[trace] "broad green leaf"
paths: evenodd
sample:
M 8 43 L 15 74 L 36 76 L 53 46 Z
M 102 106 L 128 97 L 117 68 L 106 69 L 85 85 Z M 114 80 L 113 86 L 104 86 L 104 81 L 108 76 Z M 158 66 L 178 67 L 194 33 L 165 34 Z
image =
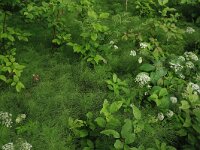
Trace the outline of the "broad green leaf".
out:
M 97 16 L 96 12 L 95 12 L 91 10 L 88 11 L 88 16 L 96 20 L 98 16 Z
M 140 68 L 141 71 L 146 71 L 147 72 L 155 70 L 155 66 L 154 66 L 150 64 L 144 63 L 146 64 L 143 64 Z
M 103 104 L 103 108 L 101 109 L 100 114 L 104 114 L 106 117 L 109 113 L 108 110 L 109 106 L 109 102 L 105 99 Z
M 89 147 L 93 149 L 94 148 L 94 144 L 93 143 L 91 140 L 87 139 L 87 144 Z
M 183 100 L 181 102 L 182 105 L 178 108 L 185 110 L 189 109 L 190 107 L 189 103 L 187 101 Z
M 153 93 L 155 94 L 153 94 L 147 99 L 152 100 L 157 100 L 158 98 L 157 94 Z
M 158 3 L 162 6 L 168 3 L 168 0 L 158 0 Z
M 113 80 L 115 84 L 117 81 L 117 76 L 114 72 L 113 76 Z
M 109 17 L 109 13 L 101 13 L 99 17 L 99 18 L 104 19 L 108 18 Z
M 113 113 L 118 111 L 121 107 L 123 103 L 123 101 L 116 101 L 112 103 L 110 107 L 110 112 Z
M 19 81 L 16 85 L 16 88 L 17 92 L 20 92 L 22 88 L 25 88 L 23 84 L 20 82 Z
M 119 140 L 116 140 L 114 144 L 114 146 L 115 148 L 121 150 L 119 149 L 123 149 L 124 145 L 124 143 Z
M 95 121 L 99 127 L 103 127 L 101 128 L 105 127 L 106 123 L 106 120 L 104 118 L 100 117 L 99 117 L 95 119 Z
M 190 127 L 192 125 L 191 122 L 191 118 L 188 110 L 186 110 L 186 117 L 185 121 L 183 125 L 185 127 Z
M 88 119 L 92 119 L 93 117 L 93 116 L 92 112 L 88 112 L 86 115 Z
M 107 62 L 101 55 L 96 55 L 94 58 L 95 62 L 98 64 L 100 60 L 104 62 L 104 63 L 108 63 Z
M 124 139 L 125 139 L 125 143 L 128 144 L 132 143 L 133 141 L 134 143 L 135 138 L 135 134 L 132 133 L 133 129 L 132 122 L 130 119 L 126 119 L 125 122 L 125 123 L 122 127 L 121 134 Z
M 142 131 L 144 128 L 144 122 L 142 120 L 135 125 L 134 126 L 134 133 L 138 133 Z
M 97 33 L 92 33 L 91 35 L 91 39 L 94 41 L 96 41 L 98 36 Z
M 88 131 L 86 130 L 78 130 L 79 136 L 82 137 L 86 137 L 88 135 Z
M 4 75 L 0 75 L 0 80 L 1 80 L 5 82 L 7 81 L 6 77 Z
M 158 104 L 159 108 L 165 109 L 168 109 L 170 104 L 170 102 L 169 97 L 166 96 L 162 98 L 159 100 L 159 106 Z
M 168 95 L 168 92 L 166 88 L 162 88 L 159 93 L 159 97 L 162 97 Z
M 110 136 L 111 135 L 115 138 L 120 138 L 120 135 L 117 131 L 110 129 L 106 130 L 101 131 L 101 134 L 104 134 Z
M 133 114 L 136 119 L 139 120 L 141 119 L 141 111 L 134 105 L 132 105 Z
M 74 52 L 78 52 L 78 53 L 82 51 L 82 47 L 80 45 L 74 44 L 73 47 Z

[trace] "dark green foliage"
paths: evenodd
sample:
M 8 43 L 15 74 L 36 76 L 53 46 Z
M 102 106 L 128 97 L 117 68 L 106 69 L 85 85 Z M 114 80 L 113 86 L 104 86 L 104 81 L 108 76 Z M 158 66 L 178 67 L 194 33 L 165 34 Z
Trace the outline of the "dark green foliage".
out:
M 183 0 L 179 1 L 165 0 L 138 0 L 134 1 L 126 0 L 101 0 L 47 0 L 43 1 L 3 0 L 0 4 L 0 149 L 7 143 L 12 142 L 17 150 L 25 140 L 32 145 L 32 149 L 43 150 L 91 150 L 95 149 L 102 150 L 116 149 L 129 150 L 150 150 L 199 149 L 200 131 L 199 125 L 200 121 L 199 101 L 200 87 L 200 63 L 199 56 L 200 52 L 199 1 Z M 12 127 L 6 127 L 3 116 L 7 116 L 5 112 L 12 113 Z M 18 117 L 25 114 L 24 118 Z M 16 90 L 10 87 L 15 86 Z M 7 121 L 9 122 L 9 115 Z

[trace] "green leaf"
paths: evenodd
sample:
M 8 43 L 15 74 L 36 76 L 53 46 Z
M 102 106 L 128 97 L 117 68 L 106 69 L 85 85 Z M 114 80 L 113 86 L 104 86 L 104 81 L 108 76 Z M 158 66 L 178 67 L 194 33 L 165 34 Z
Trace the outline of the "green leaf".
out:
M 91 10 L 88 11 L 88 16 L 96 20 L 98 16 L 97 16 L 96 12 L 95 12 Z
M 141 111 L 134 105 L 132 105 L 133 114 L 136 119 L 139 120 L 141 119 Z
M 93 117 L 93 116 L 92 112 L 88 112 L 86 115 L 88 119 L 92 119 Z
M 164 97 L 163 98 L 159 100 L 159 105 L 156 106 L 159 106 L 159 108 L 166 109 L 168 109 L 170 104 L 170 102 L 169 97 L 166 96 Z
M 168 92 L 166 88 L 162 88 L 159 93 L 159 97 L 162 97 L 168 95 Z
M 114 144 L 114 147 L 117 149 L 123 149 L 124 143 L 123 144 L 120 140 L 116 140 Z
M 97 33 L 92 33 L 91 35 L 91 39 L 94 41 L 96 41 L 98 36 Z
M 134 126 L 134 133 L 138 133 L 142 131 L 144 128 L 144 122 L 142 120 L 135 125 Z
M 113 76 L 113 80 L 115 84 L 117 81 L 117 76 L 114 72 Z
M 20 82 L 19 81 L 16 85 L 16 88 L 17 92 L 20 92 L 22 88 L 25 88 L 23 84 Z
M 117 131 L 110 129 L 106 130 L 101 131 L 101 134 L 104 134 L 110 136 L 111 135 L 115 138 L 120 138 L 120 135 Z
M 150 64 L 146 64 L 148 63 L 144 64 L 140 67 L 141 72 L 142 71 L 146 71 L 147 72 L 155 70 L 155 66 L 154 66 Z
M 106 120 L 104 118 L 100 117 L 99 117 L 95 119 L 95 121 L 99 127 L 103 127 L 101 128 L 105 127 L 106 123 Z
M 192 125 L 191 122 L 191 118 L 189 112 L 190 111 L 186 111 L 186 116 L 185 123 L 184 121 L 183 127 L 190 127 Z
M 109 13 L 101 13 L 99 17 L 99 18 L 104 19 L 108 18 L 109 17 Z
M 94 144 L 93 143 L 91 140 L 87 139 L 87 144 L 89 147 L 93 149 L 94 148 Z
M 95 62 L 98 64 L 101 59 L 104 63 L 108 63 L 107 62 L 101 55 L 96 55 L 94 58 Z
M 189 109 L 190 107 L 189 103 L 187 101 L 183 100 L 181 102 L 182 105 L 178 108 L 185 110 Z
M 128 144 L 132 143 L 133 141 L 134 143 L 135 138 L 135 134 L 132 133 L 133 128 L 132 123 L 133 122 L 129 119 L 127 119 L 126 118 L 125 123 L 122 127 L 121 134 L 124 139 L 125 139 L 125 143 Z
M 168 0 L 158 0 L 158 3 L 162 6 L 168 3 Z
M 6 77 L 4 75 L 0 75 L 0 80 L 1 80 L 5 82 L 7 81 Z
M 86 137 L 88 135 L 88 131 L 86 130 L 78 130 L 79 136 L 82 137 Z
M 118 111 L 121 107 L 123 103 L 123 101 L 116 101 L 112 103 L 110 107 L 110 113 L 113 113 Z

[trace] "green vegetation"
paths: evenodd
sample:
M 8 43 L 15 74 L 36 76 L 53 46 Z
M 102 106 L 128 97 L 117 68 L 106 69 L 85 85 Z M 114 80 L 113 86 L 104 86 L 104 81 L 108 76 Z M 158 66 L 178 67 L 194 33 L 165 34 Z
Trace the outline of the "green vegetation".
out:
M 111 1 L 85 0 L 1 0 L 0 5 L 0 149 L 5 150 L 95 150 L 173 150 L 177 149 L 196 150 L 200 149 L 200 60 L 200 12 L 200 0 L 194 0 L 115 0 Z

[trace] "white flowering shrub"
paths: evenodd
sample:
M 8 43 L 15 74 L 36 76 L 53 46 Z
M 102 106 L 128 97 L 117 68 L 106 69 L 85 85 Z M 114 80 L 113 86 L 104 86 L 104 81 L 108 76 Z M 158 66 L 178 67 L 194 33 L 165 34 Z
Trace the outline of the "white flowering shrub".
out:
M 200 149 L 200 56 L 200 27 L 199 0 L 183 0 L 179 1 L 159 0 L 142 0 L 126 1 L 118 0 L 114 1 L 104 0 L 48 0 L 43 1 L 35 0 L 2 0 L 0 4 L 0 18 L 1 22 L 0 33 L 0 110 L 6 109 L 14 113 L 0 111 L 0 150 L 28 150 L 37 149 L 46 150 L 50 149 L 89 150 L 173 150 L 177 149 L 190 150 Z M 15 40 L 18 47 L 22 49 L 16 57 L 28 66 L 22 79 L 27 86 L 23 93 L 16 94 L 4 84 L 14 85 L 19 93 L 24 86 L 19 79 L 24 67 L 15 62 Z M 15 26 L 25 26 L 26 30 L 30 30 L 33 35 L 27 46 L 21 40 L 27 41 L 27 35 L 10 28 L 6 25 L 7 20 Z M 32 77 L 38 84 L 30 84 Z M 38 70 L 41 78 L 34 72 Z M 10 16 L 12 10 L 14 15 Z
M 148 84 L 149 81 L 150 83 L 151 79 L 148 74 L 149 73 L 142 72 L 140 73 L 136 76 L 135 81 L 136 82 L 138 83 L 140 87 L 142 87 Z
M 2 146 L 2 150 L 17 150 L 15 149 L 24 150 L 31 150 L 32 149 L 32 145 L 25 141 L 24 142 L 20 141 L 22 139 L 18 139 L 17 143 L 8 143 Z
M 2 146 L 2 150 L 14 150 L 14 144 L 12 143 L 8 143 Z
M 12 114 L 8 113 L 9 112 L 4 112 L 0 111 L 0 124 L 1 124 L 7 127 L 12 127 L 12 122 L 13 124 L 12 119 Z

